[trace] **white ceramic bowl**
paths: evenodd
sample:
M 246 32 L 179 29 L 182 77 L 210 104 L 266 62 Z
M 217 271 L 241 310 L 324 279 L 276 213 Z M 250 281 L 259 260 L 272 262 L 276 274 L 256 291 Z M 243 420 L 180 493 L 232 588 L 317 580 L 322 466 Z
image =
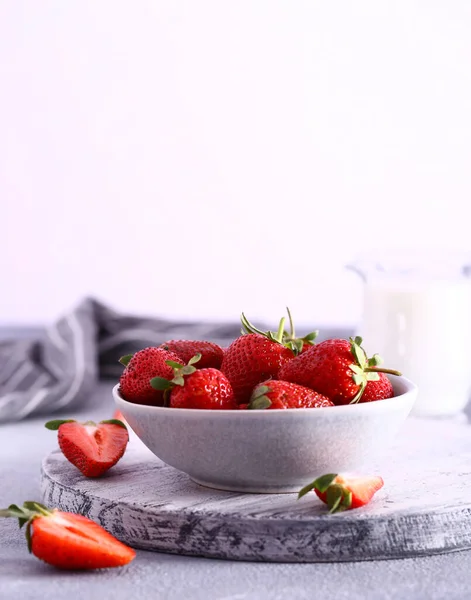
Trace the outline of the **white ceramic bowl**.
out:
M 263 410 L 235 410 L 229 411 L 161 408 L 130 403 L 120 396 L 118 384 L 112 389 L 116 404 L 136 434 L 151 451 L 164 462 L 189 475 L 195 482 L 208 487 L 234 491 L 264 493 L 295 492 L 321 474 L 336 472 L 343 473 L 366 468 L 387 448 L 411 410 L 417 395 L 417 387 L 404 377 L 391 377 L 396 396 L 390 399 L 362 404 L 309 409 Z

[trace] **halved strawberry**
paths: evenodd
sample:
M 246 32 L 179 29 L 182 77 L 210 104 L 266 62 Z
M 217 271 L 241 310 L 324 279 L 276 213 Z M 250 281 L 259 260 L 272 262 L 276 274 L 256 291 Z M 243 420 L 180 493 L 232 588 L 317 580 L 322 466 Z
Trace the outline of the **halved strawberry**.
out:
M 298 495 L 298 499 L 313 489 L 316 494 L 329 508 L 331 513 L 357 508 L 365 505 L 369 503 L 376 492 L 383 487 L 384 483 L 383 479 L 378 476 L 351 476 L 349 477 L 336 474 L 328 474 L 320 477 L 311 483 L 302 488 Z
M 71 420 L 53 420 L 45 424 L 46 428 L 53 430 L 58 430 L 58 439 L 59 445 L 65 457 L 87 477 L 97 477 L 101 475 L 117 463 L 124 454 L 129 438 L 127 429 L 123 422 L 116 419 L 102 421 L 98 424 L 91 421 L 81 423 Z
M 18 518 L 20 527 L 26 524 L 26 536 L 29 550 L 38 558 L 58 568 L 77 570 L 109 568 L 122 566 L 132 561 L 135 557 L 135 551 L 119 541 L 97 524 L 83 516 L 49 509 L 41 504 L 36 502 L 26 501 L 22 507 L 13 504 L 7 509 L 0 510 L 0 517 L 7 517 Z

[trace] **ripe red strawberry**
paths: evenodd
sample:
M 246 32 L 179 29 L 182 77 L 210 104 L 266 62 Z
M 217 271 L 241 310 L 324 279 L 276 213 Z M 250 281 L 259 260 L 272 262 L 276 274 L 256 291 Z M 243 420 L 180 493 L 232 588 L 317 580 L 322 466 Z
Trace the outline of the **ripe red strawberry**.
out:
M 82 424 L 71 420 L 56 420 L 48 422 L 45 426 L 51 430 L 58 430 L 58 440 L 60 448 L 66 458 L 87 477 L 99 477 L 118 462 L 125 452 L 129 437 L 126 426 L 119 420 L 113 419 L 106 421 L 102 421 L 98 425 L 91 421 Z
M 269 378 L 277 378 L 281 366 L 295 357 L 293 351 L 280 343 L 258 334 L 246 334 L 236 339 L 229 347 L 225 353 L 221 368 L 221 370 L 227 377 L 231 383 L 238 403 L 247 402 L 254 387 L 259 383 Z
M 197 369 L 208 368 L 220 369 L 224 352 L 220 346 L 214 343 L 206 341 L 176 340 L 171 340 L 162 344 L 160 348 L 174 352 L 186 365 L 191 358 L 197 354 L 201 354 L 201 358 L 196 367 Z
M 168 398 L 166 404 L 173 408 L 207 409 L 218 410 L 231 410 L 237 408 L 232 387 L 229 381 L 221 371 L 212 368 L 198 369 L 193 365 L 199 361 L 201 355 L 197 354 L 183 368 L 172 362 L 174 377 L 170 380 L 160 377 L 156 377 L 151 380 L 151 385 L 157 389 L 164 391 Z
M 345 477 L 335 474 L 328 474 L 318 478 L 313 482 L 304 487 L 299 493 L 298 498 L 300 498 L 313 489 L 316 494 L 329 508 L 331 513 L 357 508 L 365 505 L 369 503 L 377 491 L 383 487 L 384 483 L 383 479 L 379 476 L 351 477 Z
M 18 518 L 20 527 L 26 524 L 26 536 L 29 551 L 33 553 L 36 557 L 57 568 L 71 570 L 79 570 L 109 568 L 122 566 L 132 561 L 135 557 L 135 551 L 119 541 L 97 524 L 83 516 L 59 511 L 55 509 L 51 510 L 37 502 L 24 502 L 23 507 L 12 505 L 7 509 L 0 510 L 0 517 L 9 517 Z
M 301 408 L 314 408 L 334 406 L 334 404 L 327 398 L 308 388 L 295 384 L 279 380 L 269 380 L 256 386 L 253 392 L 248 408 L 251 409 L 278 409 Z
M 221 371 L 211 368 L 197 370 L 193 373 L 185 377 L 183 386 L 175 386 L 170 393 L 170 407 L 177 408 L 233 410 L 237 408 L 232 387 L 229 381 Z
M 172 378 L 173 374 L 172 367 L 167 364 L 167 360 L 183 365 L 181 358 L 174 353 L 160 348 L 150 347 L 142 350 L 132 355 L 128 355 L 120 359 L 120 362 L 126 366 L 120 378 L 120 393 L 127 400 L 134 403 L 159 406 L 163 405 L 163 392 L 155 389 L 150 386 L 150 381 L 153 377 Z
M 379 380 L 375 381 L 368 381 L 364 392 L 359 402 L 363 403 L 385 399 L 392 398 L 394 395 L 393 387 L 391 383 L 384 373 L 379 373 Z
M 228 378 L 233 388 L 238 404 L 247 403 L 254 388 L 257 384 L 268 379 L 279 379 L 278 374 L 282 366 L 293 358 L 302 349 L 303 340 L 288 339 L 289 335 L 284 330 L 285 318 L 281 319 L 277 332 L 264 332 L 254 327 L 242 313 L 242 323 L 245 333 L 237 339 L 225 350 L 221 370 Z
M 382 360 L 375 354 L 370 360 L 361 346 L 362 340 L 359 336 L 353 340 L 333 339 L 324 341 L 313 347 L 286 364 L 280 369 L 279 378 L 308 387 L 330 398 L 334 404 L 341 404 L 356 403 L 361 399 L 368 381 L 375 381 L 379 379 L 379 371 L 400 376 L 400 372 L 378 367 Z

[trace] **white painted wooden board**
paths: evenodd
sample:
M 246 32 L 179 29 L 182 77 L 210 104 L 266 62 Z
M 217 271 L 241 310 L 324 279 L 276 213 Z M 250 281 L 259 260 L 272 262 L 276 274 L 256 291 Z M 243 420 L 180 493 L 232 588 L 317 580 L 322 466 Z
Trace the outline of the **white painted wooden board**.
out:
M 173 553 L 239 560 L 290 562 L 345 561 L 397 558 L 448 552 L 471 548 L 471 428 L 464 422 L 409 419 L 393 447 L 378 465 L 377 473 L 383 476 L 386 484 L 368 507 L 333 515 L 326 514 L 325 507 L 312 493 L 297 502 L 295 494 L 265 495 L 218 491 L 198 486 L 185 475 L 164 464 L 147 450 L 134 436 L 123 459 L 101 479 L 85 479 L 58 451 L 44 458 L 42 470 L 42 495 L 45 503 L 92 518 L 121 540 L 136 548 Z

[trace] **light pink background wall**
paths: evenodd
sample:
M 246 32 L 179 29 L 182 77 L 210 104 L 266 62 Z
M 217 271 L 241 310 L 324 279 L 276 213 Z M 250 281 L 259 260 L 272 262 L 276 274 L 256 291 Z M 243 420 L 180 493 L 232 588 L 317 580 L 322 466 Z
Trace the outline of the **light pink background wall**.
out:
M 0 262 L 0 323 L 50 321 L 84 294 L 94 294 L 124 310 L 203 318 L 236 318 L 242 308 L 251 316 L 275 319 L 288 303 L 302 322 L 350 324 L 357 321 L 362 291 L 353 274 L 342 271 L 344 263 L 362 249 L 398 246 L 470 247 L 471 195 L 471 2 L 414 0 L 337 2 L 251 0 L 235 2 L 216 0 L 161 1 L 3 0 L 0 4 Z

